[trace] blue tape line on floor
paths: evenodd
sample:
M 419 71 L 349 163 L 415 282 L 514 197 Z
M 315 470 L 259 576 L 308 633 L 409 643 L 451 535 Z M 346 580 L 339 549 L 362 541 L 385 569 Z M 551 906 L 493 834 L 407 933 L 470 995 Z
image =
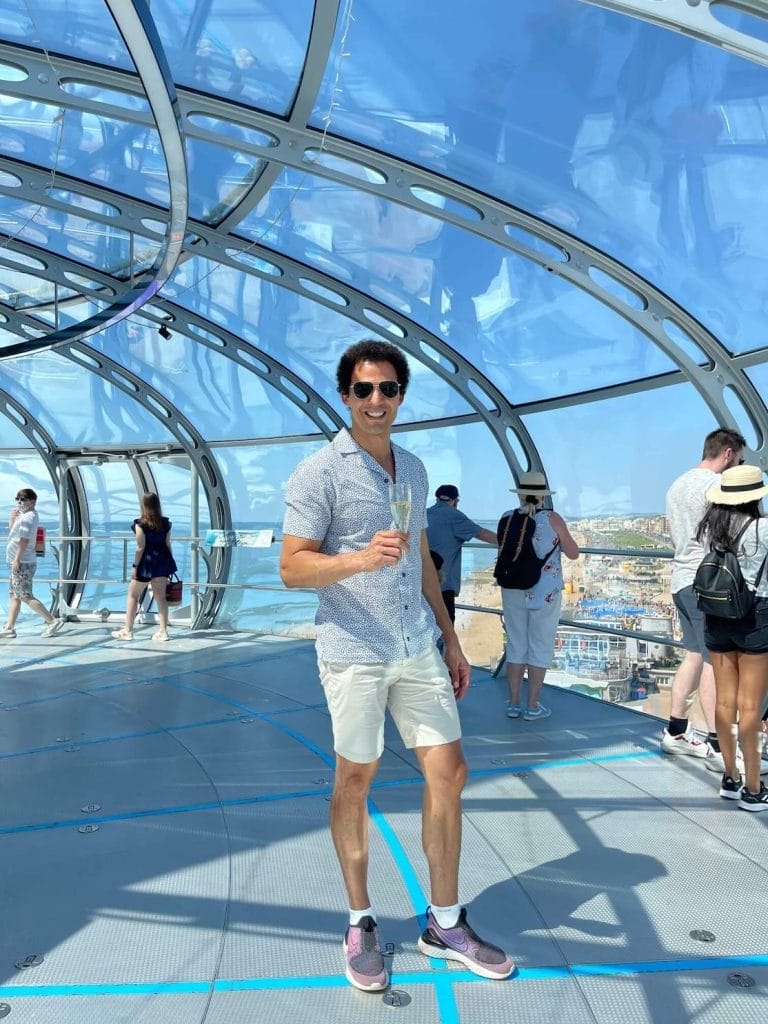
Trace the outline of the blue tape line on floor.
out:
M 104 984 L 12 985 L 0 986 L 0 998 L 38 998 L 55 996 L 148 995 L 167 995 L 215 992 L 231 992 L 327 988 L 350 988 L 348 980 L 341 975 L 273 978 L 219 979 L 213 982 L 199 981 Z M 517 970 L 507 983 L 541 980 L 558 980 L 576 976 L 612 977 L 697 971 L 730 970 L 768 966 L 768 955 L 727 956 L 616 963 L 579 964 L 559 966 L 525 967 Z M 431 971 L 393 972 L 391 981 L 393 987 L 413 985 L 436 985 L 439 990 L 448 990 L 453 983 L 495 983 L 465 970 L 450 970 L 442 975 Z
M 144 818 L 205 811 L 222 807 L 230 808 L 295 799 L 329 795 L 334 791 L 332 786 L 322 787 L 318 786 L 311 789 L 260 795 L 216 801 L 131 811 L 100 817 L 93 816 L 67 820 L 19 825 L 0 828 L 0 836 L 75 827 L 89 823 L 101 823 L 134 820 Z M 491 769 L 492 774 L 514 774 L 523 770 L 530 771 L 566 766 L 584 765 L 609 760 L 639 758 L 655 752 L 640 751 L 635 753 L 619 755 L 601 755 L 585 760 L 575 760 L 571 762 L 545 762 Z M 410 778 L 373 783 L 372 790 L 423 783 L 421 775 Z M 481 769 L 477 774 L 484 777 L 488 772 Z M 469 772 L 470 780 L 475 776 L 476 772 Z

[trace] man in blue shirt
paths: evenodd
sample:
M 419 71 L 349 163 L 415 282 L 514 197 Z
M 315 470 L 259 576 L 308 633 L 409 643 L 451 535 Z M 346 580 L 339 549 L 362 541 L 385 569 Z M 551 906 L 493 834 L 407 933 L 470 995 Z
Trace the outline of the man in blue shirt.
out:
M 474 538 L 498 547 L 496 532 L 481 527 L 458 510 L 459 496 L 458 488 L 452 484 L 444 484 L 437 488 L 435 495 L 436 503 L 427 510 L 427 538 L 430 550 L 435 552 L 442 558 L 441 581 L 442 596 L 452 622 L 455 621 L 455 600 L 460 590 L 462 576 L 461 551 L 463 544 Z
M 422 837 L 430 874 L 431 904 L 418 946 L 427 956 L 458 961 L 484 978 L 506 978 L 515 966 L 500 948 L 481 940 L 468 923 L 458 897 L 458 870 L 461 841 L 461 794 L 467 771 L 456 704 L 469 684 L 470 670 L 441 597 L 439 584 L 426 541 L 427 474 L 419 458 L 391 442 L 391 429 L 409 383 L 409 367 L 401 350 L 385 342 L 363 341 L 344 352 L 337 370 L 338 389 L 352 421 L 329 444 L 301 463 L 288 481 L 280 573 L 285 586 L 316 588 L 319 602 L 316 618 L 318 664 L 333 729 L 336 768 L 331 809 L 331 830 L 349 901 L 349 922 L 343 941 L 346 975 L 351 984 L 364 991 L 381 991 L 388 983 L 375 914 L 368 891 L 368 794 L 384 749 L 384 716 L 389 709 L 406 747 L 414 751 L 424 777 Z M 408 532 L 393 529 L 388 486 L 395 481 L 410 484 L 412 499 Z M 444 639 L 444 662 L 437 656 L 435 623 Z

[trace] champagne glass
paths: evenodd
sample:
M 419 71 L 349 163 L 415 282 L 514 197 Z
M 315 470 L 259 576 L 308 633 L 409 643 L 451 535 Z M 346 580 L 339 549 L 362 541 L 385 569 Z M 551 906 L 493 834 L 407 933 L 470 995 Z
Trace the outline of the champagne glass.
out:
M 389 484 L 389 500 L 394 529 L 403 532 L 408 532 L 411 513 L 411 487 L 410 483 L 392 480 Z M 404 551 L 401 555 L 401 561 L 404 556 Z

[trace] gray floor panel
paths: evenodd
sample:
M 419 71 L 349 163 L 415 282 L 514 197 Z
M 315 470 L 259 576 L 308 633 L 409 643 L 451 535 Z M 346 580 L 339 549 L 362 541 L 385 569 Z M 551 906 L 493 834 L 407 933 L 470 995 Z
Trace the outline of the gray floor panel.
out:
M 578 979 L 583 991 L 589 1001 L 598 1024 L 645 1024 L 651 1020 L 654 1024 L 677 1024 L 681 1021 L 690 1021 L 699 1024 L 763 1024 L 768 1014 L 768 968 L 737 967 L 732 969 L 719 969 L 708 971 L 680 971 L 676 973 L 617 977 L 591 977 Z M 728 982 L 728 976 L 733 973 L 746 974 L 757 982 L 753 988 L 734 988 Z
M 31 634 L 0 648 L 0 753 L 24 755 L 0 758 L 4 784 L 2 827 L 70 822 L 62 827 L 4 834 L 4 927 L 0 932 L 0 973 L 6 993 L 22 984 L 74 986 L 69 996 L 0 997 L 13 1005 L 13 1019 L 62 1022 L 89 1014 L 105 1021 L 203 1021 L 210 982 L 217 975 L 244 990 L 215 992 L 205 1021 L 238 1024 L 249 1020 L 350 1021 L 361 1016 L 390 1020 L 395 1010 L 344 983 L 341 947 L 347 904 L 327 822 L 333 770 L 313 748 L 332 755 L 331 728 L 322 700 L 312 644 L 212 632 L 152 645 L 149 626 L 132 645 L 111 643 L 106 626 L 71 624 L 63 635 L 45 643 Z M 468 981 L 464 970 L 434 971 L 415 945 L 429 884 L 421 843 L 421 788 L 414 758 L 388 723 L 384 756 L 372 798 L 384 818 L 372 823 L 370 887 L 384 942 L 395 943 L 395 982 L 412 998 L 401 1019 L 450 1024 L 485 1021 L 652 1024 L 763 1020 L 768 968 L 743 968 L 739 958 L 762 952 L 767 908 L 765 817 L 746 814 L 717 797 L 717 778 L 698 765 L 658 756 L 659 722 L 629 710 L 546 688 L 544 700 L 554 715 L 537 724 L 504 718 L 505 684 L 480 670 L 461 710 L 470 775 L 465 794 L 461 897 L 471 905 L 470 920 L 483 936 L 508 948 L 523 971 L 507 983 Z M 158 995 L 75 986 L 155 984 L 190 985 Z M 732 989 L 724 977 L 740 969 L 758 978 L 756 989 Z M 43 965 L 21 974 L 12 964 L 32 952 L 46 956 Z M 713 956 L 731 958 L 718 970 L 677 970 Z M 560 976 L 568 964 L 595 964 L 595 975 Z M 697 928 L 711 931 L 715 941 L 703 944 L 688 934 Z M 609 974 L 640 962 L 652 973 Z M 119 735 L 154 729 L 173 730 L 126 739 Z M 83 822 L 99 822 L 98 832 L 79 833 Z M 102 806 L 94 817 L 81 809 L 92 802 Z M 738 879 L 739 900 L 729 897 L 732 879 Z
M 267 1021 L 296 1024 L 337 1024 L 342 1021 L 364 1021 L 373 1024 L 392 1024 L 393 1019 L 422 1024 L 434 1024 L 438 1019 L 435 991 L 433 985 L 408 986 L 407 993 L 412 1001 L 400 1011 L 384 1004 L 381 993 L 363 993 L 349 986 L 336 988 L 221 993 L 216 992 L 205 1024 L 231 1024 L 235 1021 L 252 1022 Z
M 105 813 L 111 814 L 212 801 L 217 798 L 209 780 L 194 759 L 167 734 L 140 737 L 110 744 L 85 746 L 73 750 L 69 745 L 62 745 L 62 749 L 38 754 L 26 758 L 8 759 L 3 762 L 4 781 L 8 787 L 0 812 L 0 827 L 4 829 L 81 817 L 79 809 L 84 805 L 95 802 L 101 804 Z
M 576 981 L 571 978 L 537 979 L 520 979 L 513 977 L 505 982 L 480 981 L 468 983 L 455 983 L 453 989 L 459 1019 L 467 1024 L 540 1024 L 553 1021 L 563 1024 L 595 1024 L 588 1002 L 581 992 Z M 616 1016 L 611 1024 L 617 1024 L 623 1018 Z
M 6 1003 L 12 1008 L 7 1020 L 17 1024 L 81 1024 L 85 1021 L 94 1020 L 116 1024 L 194 1024 L 203 1019 L 207 998 L 206 994 L 182 995 L 148 995 L 50 996 L 23 998 L 0 990 L 0 1002 Z
M 134 821 L 104 822 L 95 833 L 82 834 L 75 828 L 5 837 L 4 850 L 16 863 L 13 888 L 4 894 L 0 950 L 3 984 L 115 984 L 209 980 L 213 975 L 219 957 L 229 894 L 228 848 L 221 811 L 211 811 Z M 42 965 L 21 973 L 12 966 L 32 953 L 44 956 Z

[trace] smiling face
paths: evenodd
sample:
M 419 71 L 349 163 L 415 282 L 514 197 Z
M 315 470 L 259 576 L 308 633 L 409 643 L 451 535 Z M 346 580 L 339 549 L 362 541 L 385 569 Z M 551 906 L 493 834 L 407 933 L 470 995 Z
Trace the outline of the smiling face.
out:
M 391 428 L 403 399 L 400 393 L 388 399 L 376 385 L 369 397 L 362 399 L 356 398 L 353 389 L 356 382 L 365 381 L 375 385 L 385 381 L 397 381 L 397 374 L 393 365 L 388 361 L 382 362 L 361 361 L 355 365 L 351 378 L 351 390 L 346 394 L 342 394 L 342 401 L 349 407 L 351 415 L 351 428 L 353 436 L 361 442 L 367 439 L 374 441 L 384 438 L 388 438 Z

